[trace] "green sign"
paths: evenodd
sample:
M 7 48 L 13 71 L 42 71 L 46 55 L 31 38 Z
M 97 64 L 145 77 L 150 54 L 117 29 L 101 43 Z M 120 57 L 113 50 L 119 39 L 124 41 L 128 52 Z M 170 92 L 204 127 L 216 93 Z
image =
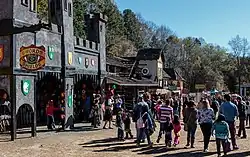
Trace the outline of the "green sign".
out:
M 22 80 L 21 83 L 21 87 L 22 93 L 26 96 L 29 94 L 31 86 L 31 81 L 29 80 Z
M 48 56 L 50 60 L 53 60 L 54 58 L 55 49 L 52 47 L 48 47 Z
M 169 90 L 174 91 L 172 90 L 177 90 L 177 87 L 174 85 L 169 85 L 168 88 Z
M 73 104 L 73 97 L 74 96 L 70 95 L 68 97 L 68 107 L 71 108 Z
M 114 89 L 116 89 L 117 88 L 115 84 L 111 87 Z

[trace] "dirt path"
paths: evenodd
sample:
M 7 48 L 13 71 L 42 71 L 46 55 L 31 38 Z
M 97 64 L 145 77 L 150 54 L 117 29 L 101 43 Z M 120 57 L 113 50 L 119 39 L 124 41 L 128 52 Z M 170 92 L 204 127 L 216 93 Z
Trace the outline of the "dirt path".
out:
M 0 157 L 115 157 L 119 156 L 130 157 L 139 156 L 144 157 L 162 157 L 166 156 L 171 157 L 188 157 L 217 156 L 216 153 L 214 138 L 211 139 L 209 150 L 206 154 L 202 153 L 202 149 L 203 145 L 200 130 L 197 131 L 196 140 L 196 149 L 184 149 L 185 141 L 185 133 L 182 131 L 181 144 L 175 148 L 170 148 L 166 149 L 164 145 L 162 140 L 160 144 L 155 144 L 153 148 L 149 149 L 145 145 L 139 148 L 136 147 L 135 143 L 132 142 L 135 140 L 127 140 L 124 142 L 120 142 L 115 140 L 116 133 L 116 129 L 110 130 L 92 130 L 89 126 L 85 126 L 85 127 L 75 131 L 69 132 L 61 132 L 57 133 L 53 132 L 39 133 L 36 138 L 27 138 L 30 134 L 23 134 L 18 136 L 22 139 L 19 139 L 13 142 L 6 142 L 6 140 L 10 138 L 7 136 L 1 136 L 0 139 Z M 234 151 L 229 153 L 228 157 L 241 157 L 250 156 L 250 143 L 248 139 L 238 139 L 238 144 L 240 148 L 238 151 Z M 153 141 L 155 141 L 157 136 L 157 132 L 152 135 Z M 250 129 L 248 129 L 248 136 L 250 133 Z M 89 131 L 80 131 L 83 129 Z

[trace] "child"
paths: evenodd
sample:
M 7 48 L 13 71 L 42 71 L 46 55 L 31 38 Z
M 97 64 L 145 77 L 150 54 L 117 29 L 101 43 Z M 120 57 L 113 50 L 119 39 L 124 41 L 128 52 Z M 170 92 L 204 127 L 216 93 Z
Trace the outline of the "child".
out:
M 127 136 L 124 138 L 128 139 L 129 134 L 131 139 L 133 138 L 133 136 L 130 128 L 131 122 L 130 116 L 129 112 L 126 112 L 124 118 L 124 123 L 126 135 Z
M 123 113 L 122 108 L 118 108 L 117 110 L 116 121 L 116 125 L 118 129 L 118 140 L 124 140 L 124 134 L 123 121 L 123 117 L 122 119 Z
M 173 125 L 172 121 L 168 118 L 168 119 L 166 123 L 165 139 L 165 142 L 166 146 L 171 147 L 172 143 L 172 135 Z
M 178 115 L 174 115 L 173 125 L 174 131 L 174 136 L 175 134 L 174 141 L 174 146 L 178 145 L 179 143 L 180 132 L 181 128 L 181 124 L 179 118 L 179 116 Z
M 54 107 L 54 103 L 53 100 L 50 100 L 47 105 L 46 108 L 47 122 L 47 128 L 50 130 L 54 130 L 55 128 L 54 113 L 55 110 L 59 110 L 59 109 Z
M 221 114 L 218 117 L 218 118 L 215 122 L 212 128 L 212 134 L 214 130 L 215 132 L 216 141 L 217 151 L 218 157 L 222 156 L 221 155 L 220 149 L 221 145 L 222 144 L 224 155 L 226 155 L 228 150 L 227 149 L 226 147 L 229 135 L 229 127 L 227 123 L 225 121 L 225 116 Z

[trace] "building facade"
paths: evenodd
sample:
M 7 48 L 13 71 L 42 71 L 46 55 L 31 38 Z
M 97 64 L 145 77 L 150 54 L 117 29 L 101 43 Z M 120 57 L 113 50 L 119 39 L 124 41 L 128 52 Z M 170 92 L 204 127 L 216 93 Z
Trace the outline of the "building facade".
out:
M 82 95 L 89 94 L 95 90 L 100 89 L 106 74 L 106 46 L 105 37 L 107 17 L 102 14 L 86 15 L 86 21 L 88 28 L 88 33 L 87 40 L 80 39 L 75 37 L 73 31 L 73 4 L 72 0 L 56 1 L 51 1 L 49 5 L 49 24 L 38 24 L 39 20 L 37 16 L 37 0 L 16 0 L 12 1 L 6 0 L 1 0 L 0 5 L 0 25 L 2 32 L 0 30 L 0 77 L 1 81 L 0 86 L 0 97 L 3 102 L 9 101 L 12 119 L 11 124 L 12 140 L 16 139 L 16 129 L 23 124 L 28 124 L 32 125 L 32 135 L 35 136 L 37 122 L 44 121 L 45 108 L 48 100 L 53 100 L 56 106 L 61 108 L 65 113 L 66 119 L 65 123 L 67 128 L 73 125 L 74 109 L 82 101 Z M 36 29 L 33 32 L 30 28 Z M 10 32 L 5 34 L 3 32 Z

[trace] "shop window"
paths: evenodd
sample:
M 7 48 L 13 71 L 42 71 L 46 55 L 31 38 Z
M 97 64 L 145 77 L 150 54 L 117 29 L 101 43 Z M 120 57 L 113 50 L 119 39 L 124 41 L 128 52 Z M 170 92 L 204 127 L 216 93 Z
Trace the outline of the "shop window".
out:
M 37 3 L 35 2 L 38 0 L 30 0 L 30 11 L 35 12 L 36 12 L 36 7 Z
M 68 9 L 68 0 L 64 0 L 64 11 L 67 11 Z
M 27 7 L 28 7 L 28 0 L 21 0 L 21 4 Z
M 71 18 L 72 14 L 72 4 L 70 3 L 68 3 L 68 14 Z

